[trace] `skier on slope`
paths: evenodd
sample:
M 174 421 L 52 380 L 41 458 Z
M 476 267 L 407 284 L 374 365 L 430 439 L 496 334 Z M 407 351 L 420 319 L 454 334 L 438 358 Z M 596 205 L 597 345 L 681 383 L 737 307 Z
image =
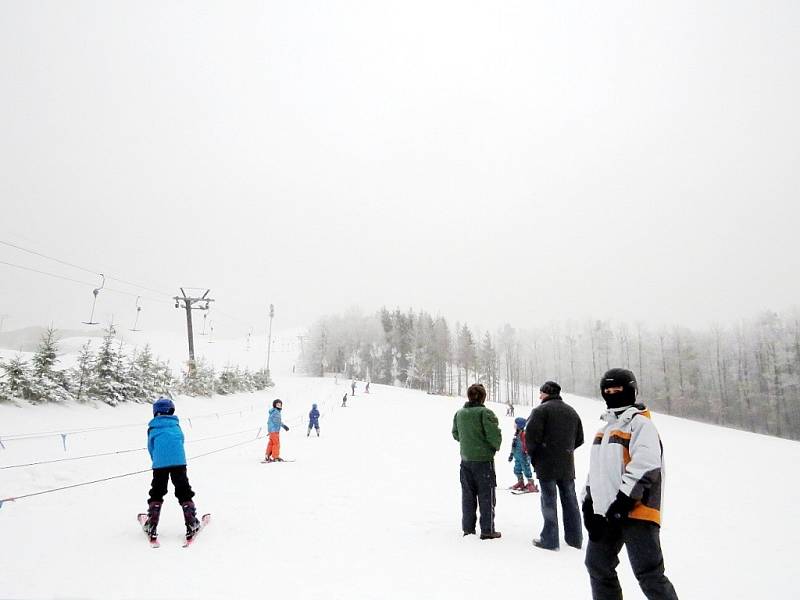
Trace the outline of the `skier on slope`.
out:
M 351 396 L 355 396 L 356 384 L 355 378 L 354 380 L 353 378 L 351 385 L 351 392 L 352 390 Z
M 269 412 L 268 425 L 268 435 L 269 439 L 265 456 L 265 462 L 281 462 L 284 460 L 280 456 L 280 434 L 281 428 L 289 432 L 289 427 L 282 423 L 282 402 L 279 398 L 272 402 L 272 407 Z
M 317 438 L 320 434 L 320 430 L 319 423 L 320 413 L 317 407 L 317 404 L 312 404 L 312 408 L 309 414 L 309 422 L 308 426 L 307 437 L 310 435 L 312 428 L 316 429 Z
M 195 495 L 189 483 L 187 475 L 187 464 L 184 447 L 184 436 L 180 426 L 178 417 L 174 415 L 175 406 L 171 399 L 161 397 L 152 406 L 154 418 L 148 423 L 148 449 L 152 462 L 153 475 L 148 503 L 147 519 L 143 525 L 144 530 L 153 541 L 157 538 L 157 529 L 164 497 L 167 492 L 168 480 L 172 480 L 174 491 L 183 511 L 185 522 L 187 539 L 191 538 L 200 528 L 200 522 L 197 518 L 195 505 L 192 499 Z
M 663 447 L 658 433 L 645 406 L 637 402 L 638 387 L 634 374 L 626 369 L 615 368 L 606 372 L 600 382 L 600 390 L 608 408 L 603 418 L 606 423 L 595 436 L 591 451 L 589 473 L 582 506 L 585 527 L 590 535 L 584 563 L 590 575 L 593 600 L 622 600 L 622 592 L 616 572 L 619 551 L 626 544 L 631 566 L 643 592 L 648 599 L 677 600 L 675 589 L 666 576 L 660 540 L 661 506 L 663 483 Z
M 533 481 L 530 458 L 528 454 L 527 446 L 525 436 L 526 419 L 520 417 L 515 419 L 515 432 L 508 461 L 510 462 L 514 461 L 514 472 L 518 481 L 509 489 L 518 491 L 539 492 L 538 488 Z M 523 475 L 528 480 L 527 485 L 524 481 Z
M 347 406 L 347 402 L 348 396 L 346 392 L 343 396 L 341 405 L 342 407 L 346 407 Z

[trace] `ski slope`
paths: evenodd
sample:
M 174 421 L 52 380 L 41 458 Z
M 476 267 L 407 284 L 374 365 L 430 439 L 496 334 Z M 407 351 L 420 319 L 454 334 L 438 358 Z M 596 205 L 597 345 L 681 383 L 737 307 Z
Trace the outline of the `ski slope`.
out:
M 496 461 L 499 482 L 496 524 L 504 537 L 493 542 L 461 537 L 458 445 L 450 436 L 453 413 L 464 401 L 373 384 L 368 397 L 359 390 L 344 409 L 338 405 L 350 382 L 285 375 L 270 392 L 204 399 L 177 398 L 177 414 L 181 417 L 190 457 L 236 444 L 240 445 L 189 461 L 189 474 L 199 512 L 212 512 L 214 521 L 191 548 L 182 550 L 183 520 L 171 491 L 162 513 L 159 549 L 150 549 L 134 517 L 146 508 L 149 473 L 4 503 L 0 511 L 0 538 L 5 543 L 0 578 L 0 598 L 277 598 L 362 599 L 512 597 L 520 593 L 546 599 L 590 599 L 582 552 L 565 546 L 557 553 L 538 550 L 529 543 L 541 528 L 538 494 L 515 496 L 503 489 L 514 481 L 508 454 L 513 425 L 502 406 L 491 405 L 500 418 L 505 441 Z M 682 599 L 796 598 L 795 548 L 800 528 L 796 510 L 798 443 L 655 415 L 665 447 L 667 472 L 663 539 L 667 571 Z M 125 427 L 67 436 L 65 453 L 60 435 L 4 442 L 0 466 L 145 447 L 149 405 L 0 407 L 0 435 L 121 425 Z M 0 497 L 13 496 L 149 468 L 146 450 L 0 471 Z M 292 430 L 282 434 L 282 455 L 297 462 L 261 465 L 266 439 L 254 439 L 275 397 L 284 399 L 284 417 Z M 581 414 L 588 440 L 599 422 L 601 401 L 565 396 Z M 313 401 L 320 404 L 322 436 L 306 438 L 305 417 Z M 626 598 L 643 598 L 623 553 L 620 574 Z M 575 453 L 579 484 L 584 480 L 588 463 L 587 446 Z

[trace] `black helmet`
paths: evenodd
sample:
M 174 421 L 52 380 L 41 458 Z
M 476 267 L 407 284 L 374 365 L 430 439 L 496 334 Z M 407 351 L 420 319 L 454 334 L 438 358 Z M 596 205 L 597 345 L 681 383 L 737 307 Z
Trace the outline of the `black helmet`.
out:
M 602 377 L 600 384 L 600 388 L 601 394 L 609 408 L 619 408 L 635 404 L 638 391 L 638 387 L 635 376 L 631 370 L 619 368 L 615 368 L 607 371 Z M 623 391 L 612 394 L 606 393 L 607 388 L 623 387 Z

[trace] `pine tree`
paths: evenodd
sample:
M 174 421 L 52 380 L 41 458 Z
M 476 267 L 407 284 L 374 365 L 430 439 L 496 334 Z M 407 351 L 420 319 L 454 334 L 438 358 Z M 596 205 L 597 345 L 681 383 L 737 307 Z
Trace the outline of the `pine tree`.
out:
M 181 392 L 190 396 L 200 396 L 209 397 L 215 392 L 215 380 L 213 368 L 208 366 L 201 358 L 192 365 L 187 363 L 187 368 L 184 372 L 182 381 L 180 387 Z
M 94 358 L 90 349 L 91 340 L 87 340 L 85 344 L 81 346 L 77 359 L 76 365 L 72 372 L 72 380 L 76 383 L 75 396 L 79 402 L 87 400 L 87 392 L 93 384 L 94 371 L 93 368 Z
M 94 378 L 90 393 L 92 397 L 114 406 L 125 399 L 124 393 L 123 376 L 119 371 L 119 360 L 117 351 L 114 347 L 115 330 L 113 324 L 105 330 L 105 334 L 94 364 Z
M 68 388 L 68 382 L 64 372 L 53 370 L 57 362 L 58 344 L 54 327 L 49 327 L 41 337 L 39 345 L 32 359 L 32 369 L 30 387 L 30 399 L 34 402 L 64 401 L 71 398 Z
M 0 386 L 0 399 L 11 401 L 20 399 L 29 400 L 33 397 L 31 388 L 32 384 L 30 367 L 21 355 L 18 355 L 6 362 L 0 362 L 0 368 L 3 372 L 2 388 Z

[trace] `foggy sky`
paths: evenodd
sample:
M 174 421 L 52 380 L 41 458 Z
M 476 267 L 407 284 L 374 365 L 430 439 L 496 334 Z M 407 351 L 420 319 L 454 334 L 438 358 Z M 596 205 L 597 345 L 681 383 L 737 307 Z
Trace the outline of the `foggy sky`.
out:
M 800 5 L 791 1 L 625 2 L 193 2 L 36 2 L 0 1 L 0 239 L 159 290 L 164 296 L 113 282 L 106 285 L 144 295 L 143 325 L 181 328 L 183 319 L 168 298 L 180 285 L 212 288 L 219 334 L 264 329 L 267 304 L 275 303 L 281 327 L 306 325 L 319 315 L 358 305 L 369 312 L 385 305 L 420 308 L 491 329 L 507 321 L 519 327 L 588 317 L 699 326 L 797 305 L 800 289 L 798 244 Z M 89 316 L 92 288 L 0 265 L 0 314 L 10 314 L 4 329 L 50 322 L 73 329 Z M 95 284 L 92 275 L 0 246 L 0 259 Z M 105 292 L 99 297 L 97 316 L 131 326 L 136 298 Z

